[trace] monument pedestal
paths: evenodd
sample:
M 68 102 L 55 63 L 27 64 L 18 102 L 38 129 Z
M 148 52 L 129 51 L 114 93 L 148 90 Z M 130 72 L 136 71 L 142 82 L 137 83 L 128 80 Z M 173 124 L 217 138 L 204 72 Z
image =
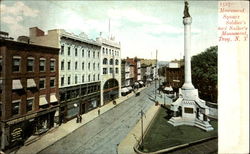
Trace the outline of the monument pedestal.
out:
M 214 129 L 213 128 L 209 123 L 209 119 L 207 117 L 208 113 L 209 115 L 209 110 L 205 103 L 205 101 L 200 99 L 198 95 L 198 90 L 196 89 L 188 90 L 184 89 L 180 89 L 179 91 L 180 95 L 178 96 L 180 96 L 176 101 L 172 103 L 170 109 L 174 112 L 174 116 L 167 122 L 174 126 L 187 125 L 191 126 L 195 126 L 202 129 L 206 131 L 210 131 Z

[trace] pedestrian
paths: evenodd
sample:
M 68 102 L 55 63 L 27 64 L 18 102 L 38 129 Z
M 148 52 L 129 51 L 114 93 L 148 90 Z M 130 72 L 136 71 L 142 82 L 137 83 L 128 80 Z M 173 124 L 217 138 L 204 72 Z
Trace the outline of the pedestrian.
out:
M 100 115 L 100 107 L 98 110 L 98 115 Z
M 77 115 L 76 119 L 76 123 L 80 123 L 79 122 L 80 118 L 79 120 L 79 115 Z
M 80 114 L 79 117 L 80 123 L 82 123 L 82 118 Z

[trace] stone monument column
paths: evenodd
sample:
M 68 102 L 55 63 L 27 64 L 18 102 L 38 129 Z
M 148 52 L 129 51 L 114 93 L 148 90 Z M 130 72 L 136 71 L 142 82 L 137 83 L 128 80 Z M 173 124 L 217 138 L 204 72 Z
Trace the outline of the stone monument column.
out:
M 186 89 L 189 90 L 194 89 L 194 86 L 192 85 L 191 72 L 191 28 L 192 18 L 189 13 L 188 10 L 188 4 L 187 0 L 185 1 L 184 18 L 183 16 L 184 31 L 184 47 L 185 65 L 185 81 L 182 87 L 182 89 Z

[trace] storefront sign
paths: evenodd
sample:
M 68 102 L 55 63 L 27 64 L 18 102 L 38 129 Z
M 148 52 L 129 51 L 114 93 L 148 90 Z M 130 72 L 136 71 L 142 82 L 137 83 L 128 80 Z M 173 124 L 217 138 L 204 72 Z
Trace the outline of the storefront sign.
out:
M 29 115 L 15 119 L 10 121 L 6 122 L 8 125 L 12 125 L 20 122 L 26 120 L 33 118 L 35 118 L 37 115 L 37 113 L 35 113 L 30 115 Z
M 15 130 L 14 128 L 10 134 L 11 140 L 11 142 L 20 141 L 22 140 L 22 135 L 23 131 L 22 128 L 15 128 Z

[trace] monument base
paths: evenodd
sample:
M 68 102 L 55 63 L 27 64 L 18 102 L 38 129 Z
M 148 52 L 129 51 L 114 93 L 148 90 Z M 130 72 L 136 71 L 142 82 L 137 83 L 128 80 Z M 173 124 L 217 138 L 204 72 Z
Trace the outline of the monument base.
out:
M 197 119 L 191 119 L 179 117 L 173 117 L 167 122 L 169 123 L 175 127 L 178 126 L 183 125 L 194 126 L 206 131 L 211 131 L 215 129 L 210 125 L 208 121 L 204 121 Z
M 210 131 L 214 129 L 213 128 L 209 123 L 209 118 L 206 116 L 209 114 L 209 110 L 205 103 L 205 101 L 200 99 L 198 95 L 198 90 L 196 89 L 192 89 L 188 90 L 184 89 L 180 89 L 179 92 L 180 93 L 179 97 L 176 101 L 172 103 L 170 109 L 174 112 L 174 116 L 167 122 L 174 126 L 185 125 L 195 126 L 202 129 L 206 131 Z

